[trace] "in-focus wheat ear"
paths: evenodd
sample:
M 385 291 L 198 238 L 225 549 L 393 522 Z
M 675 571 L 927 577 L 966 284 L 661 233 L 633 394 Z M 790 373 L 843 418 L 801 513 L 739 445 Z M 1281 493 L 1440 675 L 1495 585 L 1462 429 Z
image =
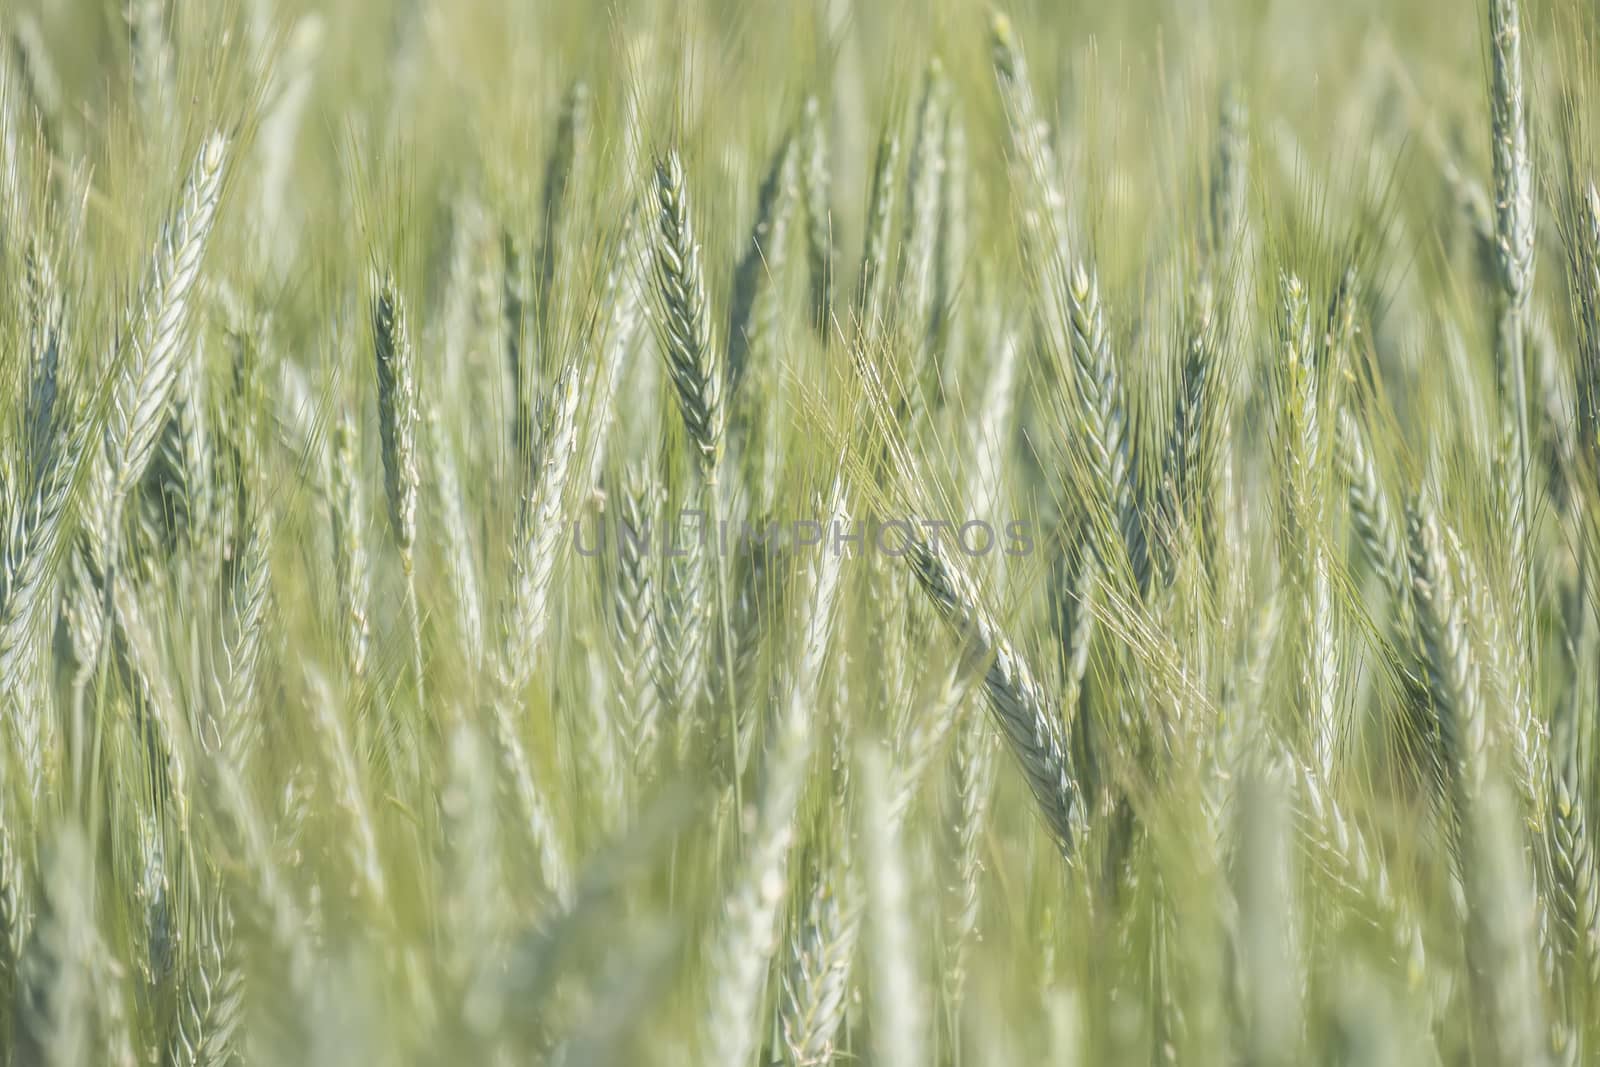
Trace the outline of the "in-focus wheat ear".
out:
M 724 491 L 718 483 L 726 416 L 723 403 L 724 373 L 712 335 L 710 313 L 700 247 L 695 240 L 685 173 L 676 149 L 655 164 L 658 219 L 654 274 L 657 303 L 657 333 L 690 445 L 697 459 L 705 508 L 702 523 L 722 522 Z M 687 711 L 711 679 L 703 669 L 709 646 L 711 590 L 715 597 L 721 622 L 722 670 L 727 683 L 729 734 L 738 752 L 737 694 L 734 690 L 734 642 L 731 631 L 727 567 L 720 551 L 714 561 L 707 558 L 716 540 L 705 527 L 698 532 L 700 544 L 689 549 L 685 563 L 673 573 L 683 578 L 673 599 L 684 611 L 676 613 L 683 626 L 670 626 L 690 654 L 680 659 L 673 673 L 681 750 L 697 723 Z M 736 779 L 735 798 L 743 799 Z
M 1119 558 L 1123 552 L 1140 592 L 1149 588 L 1150 564 L 1144 521 L 1135 494 L 1128 431 L 1128 416 L 1120 372 L 1113 357 L 1097 280 L 1088 267 L 1080 262 L 1071 272 L 1068 291 L 1070 315 L 1069 359 L 1075 411 L 1067 416 L 1067 425 L 1080 427 L 1099 507 L 1103 507 L 1121 543 L 1109 546 L 1103 538 L 1098 549 L 1102 565 L 1116 574 L 1120 569 Z
M 715 482 L 721 458 L 724 425 L 723 380 L 711 334 L 711 321 L 700 247 L 695 239 L 685 173 L 678 153 L 674 149 L 655 163 L 655 184 L 658 209 L 654 278 L 659 313 L 656 319 L 666 365 L 688 436 L 697 456 L 700 470 L 707 482 Z
M 218 132 L 202 144 L 176 210 L 157 243 L 148 274 L 112 356 L 116 372 L 100 453 L 90 484 L 91 510 L 86 525 L 102 570 L 113 567 L 125 499 L 151 462 L 178 379 L 184 327 L 190 314 L 190 301 L 220 199 L 228 141 Z
M 616 540 L 612 616 L 620 681 L 618 711 L 636 775 L 648 775 L 654 756 L 660 725 L 661 650 L 658 641 L 658 590 L 660 579 L 657 557 L 651 547 L 661 528 L 658 495 L 637 469 L 629 469 L 618 492 L 609 495 L 619 499 L 617 522 L 613 531 Z
M 48 254 L 31 240 L 27 252 L 28 355 L 30 363 L 26 398 L 18 433 L 24 449 L 20 469 L 7 477 L 0 491 L 0 691 L 10 694 L 16 703 L 18 734 L 29 776 L 37 786 L 43 773 L 41 745 L 51 726 L 37 693 L 28 698 L 29 678 L 41 647 L 38 619 L 50 598 L 54 569 L 77 470 L 87 453 L 88 424 L 70 417 L 69 405 L 58 403 L 63 311 L 62 300 Z

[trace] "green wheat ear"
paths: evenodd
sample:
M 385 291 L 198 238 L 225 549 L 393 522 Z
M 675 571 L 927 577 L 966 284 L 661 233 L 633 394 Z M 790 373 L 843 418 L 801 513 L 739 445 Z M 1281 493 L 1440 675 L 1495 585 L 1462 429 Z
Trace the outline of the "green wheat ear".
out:
M 723 381 L 711 335 L 710 312 L 700 246 L 696 242 L 683 166 L 675 150 L 655 163 L 657 218 L 654 270 L 661 347 L 689 440 L 696 451 L 701 472 L 708 481 L 714 481 L 721 462 L 724 426 Z
M 1486 0 L 1477 17 L 1441 34 L 1438 2 L 1390 0 L 1377 24 L 1338 4 L 1206 5 L 1034 3 L 1005 14 L 962 0 L 793 4 L 201 3 L 47 4 L 0 5 L 0 1067 L 227 1067 L 439 1063 L 797 1067 L 1144 1063 L 1569 1065 L 1598 1059 L 1600 977 L 1600 201 L 1600 31 L 1585 5 Z

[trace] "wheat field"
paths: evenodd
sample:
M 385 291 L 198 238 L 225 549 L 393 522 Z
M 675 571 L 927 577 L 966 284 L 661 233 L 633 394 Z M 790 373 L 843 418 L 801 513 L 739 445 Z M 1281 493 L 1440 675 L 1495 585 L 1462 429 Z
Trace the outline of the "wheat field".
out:
M 543 0 L 6 0 L 0 28 L 0 1067 L 412 1064 L 1485 1065 L 1600 1064 L 1600 739 L 1600 15 L 1581 0 L 1088 2 L 940 0 Z

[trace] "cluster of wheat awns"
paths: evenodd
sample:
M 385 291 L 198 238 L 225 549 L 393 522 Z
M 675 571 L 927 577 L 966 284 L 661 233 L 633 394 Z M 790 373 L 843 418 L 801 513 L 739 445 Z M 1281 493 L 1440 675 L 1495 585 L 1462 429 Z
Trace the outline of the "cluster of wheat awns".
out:
M 1148 87 L 1108 74 L 1093 39 L 946 0 L 936 32 L 909 11 L 826 10 L 720 26 L 711 4 L 610 11 L 607 24 L 477 0 L 457 19 L 446 4 L 199 5 L 139 0 L 0 19 L 0 1065 L 311 1063 L 1120 1063 L 1559 1064 L 1600 1057 L 1600 738 L 1600 195 L 1594 186 L 1597 29 L 1561 5 L 1537 27 L 1517 0 L 1490 0 L 1471 49 L 1371 33 L 1319 76 L 1340 104 L 1299 121 L 1285 64 L 1217 45 L 1243 17 L 1221 12 Z M 593 65 L 530 84 L 521 41 L 589 36 Z M 868 57 L 901 40 L 930 57 L 874 95 Z M 1359 134 L 1367 153 L 1354 167 L 1307 148 Z M 952 534 L 970 522 L 1016 535 L 980 553 Z M 1141 152 L 1155 114 L 1172 144 Z

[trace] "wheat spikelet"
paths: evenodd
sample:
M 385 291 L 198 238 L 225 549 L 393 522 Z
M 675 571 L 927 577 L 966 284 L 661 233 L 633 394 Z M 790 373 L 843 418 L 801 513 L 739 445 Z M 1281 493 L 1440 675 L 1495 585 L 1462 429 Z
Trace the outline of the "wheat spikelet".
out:
M 1568 781 L 1567 772 L 1553 775 L 1552 794 L 1547 817 L 1547 837 L 1553 876 L 1551 907 L 1570 970 L 1569 980 L 1590 996 L 1600 985 L 1600 872 L 1597 867 L 1582 800 Z
M 1582 454 L 1591 471 L 1600 469 L 1600 194 L 1592 181 L 1581 182 L 1573 176 L 1566 193 L 1569 219 L 1564 227 L 1569 263 L 1569 292 L 1577 328 L 1576 388 L 1578 425 L 1576 433 Z
M 1423 650 L 1446 780 L 1441 785 L 1449 798 L 1458 833 L 1466 810 L 1482 788 L 1486 772 L 1485 731 L 1477 665 L 1472 656 L 1468 634 L 1444 550 L 1437 518 L 1419 502 L 1408 511 L 1408 555 L 1412 579 L 1413 610 Z
M 258 511 L 233 579 L 229 600 L 230 626 L 224 638 L 225 673 L 219 684 L 217 724 L 219 742 L 229 763 L 243 774 L 256 745 L 259 722 L 256 709 L 263 702 L 259 683 L 271 595 L 271 550 L 273 533 L 271 519 Z
M 867 868 L 867 929 L 870 944 L 872 1045 L 875 1063 L 898 1067 L 927 1063 L 927 1006 L 909 916 L 910 888 L 900 840 L 899 821 L 891 817 L 884 783 L 888 780 L 882 754 L 867 748 L 861 756 L 863 842 Z
M 1203 291 L 1196 299 L 1198 307 L 1188 327 L 1172 422 L 1165 453 L 1167 475 L 1163 487 L 1166 503 L 1164 521 L 1167 544 L 1163 545 L 1169 580 L 1177 546 L 1171 542 L 1182 525 L 1194 529 L 1208 561 L 1215 557 L 1216 494 L 1231 408 L 1232 383 L 1223 381 L 1209 291 Z
M 181 1067 L 223 1067 L 234 1059 L 237 1033 L 243 1020 L 243 978 L 236 959 L 233 936 L 233 919 L 225 901 L 220 900 L 204 908 L 196 963 L 179 1007 L 177 1025 L 168 1054 L 169 1061 Z
M 167 6 L 164 0 L 129 0 L 126 12 L 128 26 L 134 93 L 148 130 L 158 137 L 165 136 L 171 125 L 175 91 L 173 70 L 175 59 L 167 25 Z
M 328 458 L 330 489 L 329 516 L 334 553 L 334 569 L 344 649 L 351 672 L 358 678 L 365 673 L 370 640 L 368 559 L 366 551 L 364 499 L 361 486 L 357 429 L 350 414 L 344 411 L 335 418 Z
M 1494 0 L 1488 6 L 1490 47 L 1492 146 L 1494 185 L 1494 229 L 1499 280 L 1509 308 L 1518 312 L 1526 306 L 1532 283 L 1534 252 L 1534 191 L 1521 58 L 1522 32 L 1519 0 Z
M 860 930 L 859 881 L 842 860 L 833 868 L 818 871 L 791 939 L 790 958 L 779 994 L 779 1013 L 785 1061 L 793 1067 L 813 1067 L 831 1062 L 843 1025 L 850 992 L 851 964 Z
M 945 213 L 943 191 L 947 167 L 945 82 L 941 64 L 936 57 L 925 71 L 906 179 L 906 207 L 898 290 L 908 307 L 908 324 L 931 335 L 938 308 L 935 287 L 940 234 Z M 917 337 L 918 343 L 926 344 L 924 337 Z
M 1215 265 L 1220 266 L 1239 253 L 1239 246 L 1248 218 L 1248 178 L 1249 156 L 1248 114 L 1242 93 L 1235 83 L 1224 85 L 1219 108 L 1219 125 L 1212 158 L 1208 210 L 1210 255 Z
M 594 447 L 592 451 L 588 484 L 583 489 L 592 489 L 600 484 L 616 416 L 617 400 L 624 379 L 630 369 L 647 313 L 647 306 L 641 287 L 646 277 L 649 235 L 636 205 L 626 211 L 615 246 L 615 253 L 605 279 L 600 306 L 610 309 L 603 336 L 603 355 L 596 368 L 596 375 L 601 379 L 591 391 L 597 396 L 592 414 Z
M 1422 931 L 1408 903 L 1392 886 L 1385 858 L 1375 850 L 1363 828 L 1351 818 L 1313 767 L 1295 761 L 1291 763 L 1302 803 L 1301 814 L 1309 832 L 1305 836 L 1317 859 L 1342 883 L 1356 891 L 1377 913 L 1393 953 L 1393 962 L 1404 968 L 1407 980 L 1414 985 L 1422 980 L 1426 961 Z
M 1041 255 L 1060 254 L 1063 262 L 1067 261 L 1068 226 L 1066 200 L 1061 184 L 1060 171 L 1046 124 L 1034 93 L 1028 67 L 1013 25 L 1006 15 L 996 12 L 991 15 L 989 27 L 992 61 L 1008 125 L 1012 153 L 1023 171 L 1025 227 Z
M 517 518 L 511 553 L 513 576 L 504 629 L 503 678 L 513 692 L 520 691 L 532 676 L 550 619 L 549 594 L 558 554 L 567 534 L 565 524 L 567 481 L 577 457 L 580 383 L 578 367 L 568 365 L 557 375 L 544 408 L 542 423 Z
M 562 234 L 569 225 L 572 185 L 583 178 L 588 145 L 592 106 L 591 93 L 586 83 L 580 80 L 572 85 L 563 101 L 555 138 L 546 166 L 544 188 L 544 235 L 541 247 L 536 278 L 536 295 L 542 340 L 547 338 L 552 316 L 552 288 L 563 267 L 566 254 L 562 246 Z
M 1300 1039 L 1302 996 L 1289 849 L 1290 840 L 1285 807 L 1280 798 L 1283 786 L 1276 766 L 1246 767 L 1238 808 L 1238 855 L 1233 868 L 1234 891 L 1239 912 L 1238 950 L 1240 957 L 1239 995 L 1245 1061 L 1257 1064 L 1286 1064 L 1294 1062 Z
M 951 383 L 956 380 L 958 304 L 974 251 L 971 221 L 974 206 L 972 157 L 967 127 L 957 106 L 953 101 L 947 111 L 944 133 L 945 153 L 944 178 L 940 192 L 942 205 L 933 290 L 936 344 L 943 347 L 946 359 L 943 378 Z
M 1547 1062 L 1542 991 L 1534 955 L 1537 903 L 1509 796 L 1492 780 L 1470 798 L 1460 870 L 1467 906 L 1467 952 L 1476 1022 L 1482 1039 L 1481 1051 L 1488 1062 L 1506 1065 L 1539 1065 Z
M 1494 0 L 1489 4 L 1492 146 L 1495 222 L 1495 262 L 1499 285 L 1499 312 L 1496 324 L 1502 408 L 1506 413 L 1506 434 L 1510 438 L 1508 531 L 1512 603 L 1516 606 L 1516 642 L 1523 658 L 1533 656 L 1532 607 L 1530 600 L 1529 558 L 1531 437 L 1525 337 L 1528 299 L 1532 287 L 1535 257 L 1534 184 L 1522 73 L 1520 0 Z M 1518 673 L 1532 669 L 1531 659 L 1518 664 Z
M 1300 680 L 1318 769 L 1325 779 L 1331 779 L 1343 732 L 1337 706 L 1336 638 L 1328 560 L 1322 531 L 1325 520 L 1321 510 L 1324 458 L 1322 424 L 1324 402 L 1319 355 L 1315 348 L 1305 290 L 1299 279 L 1289 275 L 1284 281 L 1285 360 L 1281 404 L 1281 446 L 1287 458 L 1287 554 L 1299 602 L 1302 637 Z
M 714 620 L 711 587 L 713 583 L 705 513 L 682 511 L 665 516 L 663 536 L 671 540 L 664 579 L 658 632 L 667 709 L 675 718 L 677 754 L 681 757 L 699 724 L 694 713 L 702 691 L 707 686 Z M 692 524 L 696 531 L 685 539 L 684 527 Z
M 64 304 L 50 253 L 37 238 L 28 241 L 25 256 L 25 301 L 27 312 L 30 373 L 22 423 L 22 438 L 25 448 L 25 470 L 37 472 L 43 469 L 54 438 L 60 430 L 56 408 L 59 392 L 60 354 L 64 330 Z
M 967 957 L 979 930 L 983 862 L 980 856 L 980 841 L 987 829 L 994 773 L 994 750 L 996 737 L 987 721 L 976 715 L 965 718 L 958 728 L 951 760 L 951 827 L 956 865 L 947 890 L 947 936 L 942 990 L 952 1021 L 961 1011 L 968 976 Z
M 391 528 L 402 555 L 403 565 L 409 574 L 417 535 L 417 506 L 420 482 L 417 435 L 418 411 L 418 384 L 416 378 L 416 357 L 411 343 L 404 304 L 392 273 L 384 275 L 372 302 L 371 323 L 375 357 L 380 437 L 386 507 Z
M 469 724 L 459 724 L 450 739 L 450 779 L 440 807 L 450 829 L 449 839 L 455 862 L 447 872 L 442 913 L 450 934 L 446 968 L 454 984 L 463 991 L 463 1010 L 468 1026 L 480 1031 L 487 1029 L 485 1011 L 491 995 L 488 989 L 494 947 L 504 913 L 504 882 L 494 798 L 494 776 L 486 742 Z
M 1076 715 L 1080 706 L 1095 627 L 1094 599 L 1096 580 L 1096 566 L 1090 539 L 1093 533 L 1080 522 L 1062 527 L 1059 544 L 1053 551 L 1048 585 L 1051 629 L 1058 655 L 1063 709 L 1069 715 Z
M 898 134 L 891 128 L 885 130 L 879 141 L 873 167 L 863 248 L 857 283 L 858 317 L 870 338 L 881 329 L 891 251 L 890 243 L 893 226 L 895 198 L 895 179 L 901 148 Z
M 11 829 L 15 808 L 8 803 L 4 812 L 7 821 L 0 825 L 0 995 L 8 1006 L 13 1002 L 32 926 L 32 902 L 26 880 L 27 874 L 17 848 L 17 831 Z
M 616 652 L 622 689 L 617 707 L 635 774 L 647 774 L 654 755 L 659 730 L 661 651 L 658 642 L 657 557 L 651 552 L 651 536 L 661 528 L 657 497 L 636 470 L 624 479 L 619 498 L 613 616 Z
M 441 545 L 455 594 L 456 624 L 465 654 L 473 665 L 481 663 L 484 653 L 483 626 L 476 559 L 473 549 L 472 534 L 466 509 L 466 490 L 458 469 L 455 448 L 436 408 L 429 408 L 427 423 Z
M 1367 445 L 1363 431 L 1353 412 L 1347 407 L 1339 410 L 1335 451 L 1339 468 L 1345 482 L 1348 503 L 1355 530 L 1372 568 L 1382 579 L 1389 593 L 1404 610 L 1409 604 L 1409 582 L 1406 557 L 1392 508 Z
M 800 149 L 803 155 L 799 173 L 802 194 L 806 210 L 806 243 L 810 283 L 812 320 L 818 331 L 827 331 L 831 310 L 835 247 L 831 209 L 831 175 L 828 145 L 828 132 L 823 122 L 820 103 L 815 96 L 808 96 L 803 107 L 800 134 Z
M 20 1062 L 58 1067 L 75 1067 L 90 1063 L 89 1047 L 96 1010 L 93 987 L 100 948 L 98 927 L 95 920 L 89 847 L 80 830 L 69 826 L 56 836 L 42 862 L 44 873 L 41 911 L 22 963 L 15 1054 Z
M 205 797 L 214 808 L 221 830 L 241 852 L 253 903 L 260 911 L 271 946 L 284 967 L 288 991 L 297 996 L 304 996 L 310 981 L 314 958 L 312 939 L 315 928 L 307 911 L 286 879 L 272 848 L 271 835 L 260 807 L 245 780 L 219 750 L 206 765 Z
M 979 601 L 967 578 L 955 568 L 940 547 L 914 537 L 907 557 L 918 583 L 943 618 L 955 629 L 969 661 L 984 667 L 984 687 L 995 719 L 1024 775 L 1060 850 L 1069 857 L 1074 851 L 1077 789 L 1068 766 L 1058 719 L 1025 661 L 1021 659 Z
M 386 504 L 391 527 L 399 550 L 412 643 L 412 664 L 418 706 L 426 706 L 424 656 L 420 605 L 418 601 L 414 554 L 417 538 L 417 513 L 421 478 L 417 440 L 419 413 L 415 355 L 408 330 L 404 304 L 392 273 L 387 273 L 380 282 L 372 302 L 371 320 L 376 368 L 380 438 Z
M 691 445 L 696 451 L 701 473 L 708 482 L 715 482 L 721 457 L 724 416 L 722 396 L 724 377 L 716 362 L 700 247 L 695 240 L 683 167 L 676 152 L 671 152 L 655 164 L 658 211 L 654 263 L 655 288 L 660 314 L 657 320 L 666 364 Z
M 731 306 L 726 367 L 728 398 L 736 397 L 752 352 L 762 356 L 777 333 L 781 281 L 788 255 L 788 232 L 799 195 L 797 145 L 793 137 L 786 137 L 775 153 L 758 194 L 757 210 L 747 247 L 735 273 Z
M 348 821 L 351 833 L 346 849 L 351 865 L 371 903 L 380 913 L 387 907 L 387 888 L 373 820 L 352 747 L 333 692 L 324 680 L 314 678 L 311 683 L 314 695 L 309 708 L 312 724 L 322 736 L 323 747 L 332 775 L 332 788 L 335 803 Z
M 538 786 L 531 761 L 515 725 L 511 709 L 497 701 L 489 708 L 495 736 L 501 749 L 502 760 L 525 824 L 525 828 L 537 851 L 541 878 L 558 903 L 564 905 L 571 900 L 572 883 L 566 847 L 559 837 L 556 818 L 548 799 Z
M 781 911 L 794 832 L 793 824 L 813 743 L 813 723 L 825 657 L 833 629 L 833 614 L 839 587 L 841 553 L 826 550 L 811 559 L 800 600 L 799 639 L 788 672 L 782 704 L 765 755 L 754 830 L 712 951 L 706 1043 L 708 1062 L 738 1064 L 749 1060 L 757 1036 L 753 1023 L 777 937 L 776 922 Z M 836 485 L 826 513 L 837 520 L 842 502 Z
M 1144 522 L 1136 504 L 1127 431 L 1127 414 L 1120 376 L 1112 355 L 1097 283 L 1093 274 L 1081 263 L 1073 270 L 1068 291 L 1070 314 L 1070 372 L 1077 412 L 1068 425 L 1081 426 L 1082 445 L 1087 451 L 1094 490 L 1121 542 L 1114 548 L 1103 543 L 1097 548 L 1103 567 L 1120 571 L 1118 557 L 1125 551 L 1127 564 L 1140 591 L 1148 589 L 1150 570 Z
M 36 798 L 44 786 L 47 756 L 54 732 L 44 693 L 33 687 L 42 641 L 39 622 L 55 587 L 54 574 L 64 542 L 62 535 L 76 476 L 88 455 L 88 425 L 81 420 L 70 420 L 57 400 L 60 335 L 60 299 L 44 252 L 30 245 L 28 258 L 29 350 L 30 362 L 29 383 L 19 432 L 24 446 L 23 466 L 0 485 L 0 692 L 5 694 L 30 791 Z
M 86 525 L 101 569 L 114 565 L 115 546 L 126 497 L 150 463 L 178 380 L 181 339 L 189 311 L 189 295 L 195 283 L 220 198 L 227 143 L 222 134 L 213 134 L 202 145 L 186 184 L 178 208 L 159 239 L 141 295 L 118 342 L 114 360 L 118 369 L 99 454 L 90 484 L 91 511 Z

